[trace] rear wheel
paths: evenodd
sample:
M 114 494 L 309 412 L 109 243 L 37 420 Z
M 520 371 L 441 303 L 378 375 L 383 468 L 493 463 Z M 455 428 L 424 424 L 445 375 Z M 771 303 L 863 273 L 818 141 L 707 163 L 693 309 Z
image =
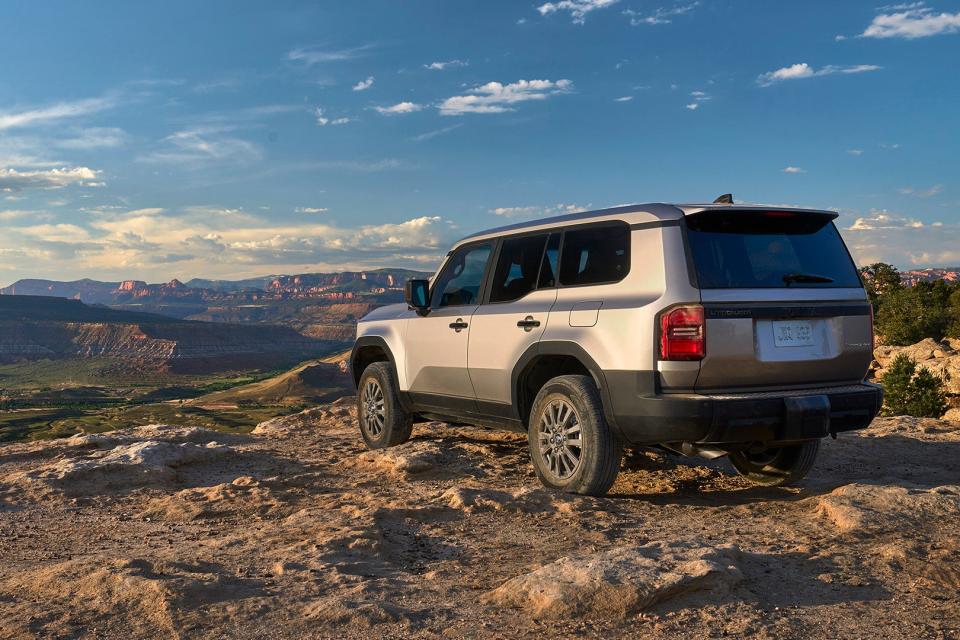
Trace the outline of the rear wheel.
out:
M 731 452 L 729 456 L 730 462 L 738 473 L 756 484 L 764 486 L 786 486 L 797 483 L 805 477 L 814 464 L 820 445 L 820 440 L 813 440 L 794 445 L 772 448 L 756 453 L 745 451 Z
M 408 440 L 412 430 L 412 416 L 403 409 L 399 401 L 398 386 L 389 363 L 383 362 L 374 362 L 366 368 L 360 378 L 357 400 L 358 418 L 361 435 L 368 448 L 375 449 L 399 445 Z
M 554 378 L 545 384 L 535 399 L 528 429 L 528 445 L 535 472 L 545 486 L 567 492 L 598 496 L 604 495 L 612 485 L 618 473 L 622 456 L 622 443 L 614 436 L 604 417 L 599 393 L 591 378 L 579 375 L 567 375 Z

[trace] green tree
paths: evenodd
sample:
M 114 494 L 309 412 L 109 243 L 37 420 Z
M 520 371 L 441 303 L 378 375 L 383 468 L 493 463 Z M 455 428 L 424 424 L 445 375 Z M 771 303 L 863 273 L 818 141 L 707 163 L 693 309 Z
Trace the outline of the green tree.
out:
M 881 296 L 887 293 L 898 290 L 903 289 L 903 286 L 900 273 L 894 266 L 887 263 L 875 263 L 861 268 L 861 273 L 864 285 L 870 297 L 876 308 Z
M 910 345 L 928 337 L 938 340 L 943 339 L 952 323 L 949 309 L 954 291 L 952 286 L 942 280 L 930 282 L 920 282 L 912 287 L 902 287 L 886 290 L 880 297 L 880 303 L 876 311 L 876 328 L 886 344 L 895 345 Z
M 947 409 L 944 381 L 925 368 L 917 368 L 916 363 L 905 354 L 900 353 L 893 361 L 881 381 L 884 388 L 884 402 L 882 416 L 907 415 L 922 417 L 941 417 Z

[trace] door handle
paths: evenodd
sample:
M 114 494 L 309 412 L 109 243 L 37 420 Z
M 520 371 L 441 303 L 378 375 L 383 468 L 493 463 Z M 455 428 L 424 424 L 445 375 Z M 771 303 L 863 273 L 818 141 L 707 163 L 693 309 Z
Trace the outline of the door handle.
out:
M 540 321 L 536 320 L 531 316 L 527 316 L 524 320 L 517 321 L 517 326 L 521 328 L 528 332 L 534 328 L 540 326 Z
M 464 322 L 462 318 L 458 318 L 455 322 L 449 324 L 449 327 L 453 329 L 458 333 L 462 330 L 468 328 L 468 323 Z

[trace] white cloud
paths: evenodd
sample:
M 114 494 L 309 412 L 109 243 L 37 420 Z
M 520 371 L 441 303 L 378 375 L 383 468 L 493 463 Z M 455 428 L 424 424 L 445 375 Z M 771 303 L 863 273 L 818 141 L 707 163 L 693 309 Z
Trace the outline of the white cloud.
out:
M 806 63 L 798 63 L 762 74 L 758 77 L 757 82 L 762 86 L 769 86 L 777 82 L 788 80 L 802 79 L 837 74 L 854 74 L 879 70 L 883 68 L 876 65 L 852 65 L 848 66 L 838 65 L 827 65 L 819 69 L 815 69 Z
M 806 170 L 802 168 L 794 166 L 788 166 L 781 170 L 783 173 L 792 174 L 797 174 L 806 173 Z
M 351 119 L 347 117 L 331 118 L 326 117 L 322 108 L 316 107 L 314 111 L 315 120 L 318 126 L 324 126 L 331 125 L 335 126 L 349 123 Z
M 853 224 L 841 231 L 858 264 L 869 264 L 881 261 L 904 267 L 943 266 L 955 266 L 960 263 L 960 224 L 936 222 L 927 223 L 912 217 L 883 210 L 872 210 L 866 215 L 857 217 Z
M 615 98 L 614 101 L 619 102 L 626 102 L 631 101 L 633 100 L 633 96 L 620 96 L 622 97 Z
M 514 110 L 512 105 L 520 102 L 545 99 L 550 96 L 570 92 L 574 86 L 570 80 L 562 79 L 557 81 L 543 80 L 522 80 L 506 85 L 496 82 L 491 82 L 475 87 L 466 95 L 454 96 L 446 99 L 439 105 L 440 115 L 453 116 L 469 113 L 501 113 Z
M 260 147 L 246 140 L 224 134 L 234 130 L 231 126 L 200 126 L 175 132 L 161 141 L 165 148 L 139 156 L 138 161 L 148 163 L 166 163 L 175 164 L 223 161 L 242 163 L 259 159 L 261 155 Z
M 696 110 L 700 107 L 700 103 L 696 102 L 693 103 L 685 104 L 685 108 L 689 110 Z
M 372 48 L 372 45 L 365 45 L 346 49 L 333 50 L 314 48 L 296 48 L 288 52 L 287 59 L 296 62 L 300 62 L 308 66 L 319 64 L 351 60 L 361 56 L 367 51 Z
M 352 90 L 356 92 L 363 91 L 369 89 L 373 86 L 374 82 L 374 76 L 369 76 L 364 80 L 360 81 L 352 87 Z
M 16 111 L 10 110 L 0 112 L 0 131 L 13 128 L 44 124 L 51 124 L 65 119 L 81 117 L 97 113 L 114 107 L 120 102 L 117 94 L 108 96 L 67 102 L 60 102 L 52 105 Z
M 661 7 L 656 9 L 653 13 L 646 14 L 630 9 L 626 9 L 623 13 L 630 18 L 630 24 L 633 26 L 670 24 L 674 17 L 686 14 L 694 10 L 699 5 L 699 1 L 690 3 L 680 4 L 673 7 L 665 8 Z
M 903 195 L 910 195 L 922 198 L 927 198 L 935 196 L 939 194 L 943 191 L 943 184 L 936 184 L 927 189 L 917 189 L 911 186 L 899 189 L 898 192 Z
M 25 171 L 20 171 L 10 168 L 0 168 L 0 191 L 14 192 L 29 189 L 54 189 L 61 188 L 76 184 L 82 185 L 89 181 L 95 180 L 100 172 L 86 167 L 79 166 L 70 168 L 65 167 L 45 170 Z
M 461 122 L 453 125 L 429 131 L 415 136 L 410 139 L 414 141 L 421 142 L 451 132 L 463 126 Z
M 620 0 L 562 0 L 555 2 L 548 2 L 536 8 L 539 13 L 544 16 L 555 12 L 565 11 L 570 13 L 574 24 L 585 24 L 585 19 L 587 14 L 593 11 L 609 7 L 617 3 Z
M 495 215 L 512 219 L 527 219 L 556 216 L 586 211 L 589 205 L 586 207 L 578 205 L 563 203 L 550 206 L 531 206 L 509 207 L 500 207 L 489 210 Z
M 423 64 L 424 68 L 431 70 L 441 71 L 449 68 L 464 67 L 469 65 L 469 61 L 465 61 L 457 59 L 445 61 L 436 61 L 429 64 Z
M 377 112 L 386 115 L 406 114 L 416 112 L 423 109 L 423 105 L 411 102 L 405 101 L 386 107 L 374 107 Z
M 885 13 L 875 16 L 871 23 L 860 36 L 864 38 L 896 38 L 913 39 L 960 32 L 960 12 L 954 13 L 936 13 L 930 8 L 921 3 L 909 3 L 887 7 L 881 7 L 881 10 L 896 11 L 895 13 Z
M 60 140 L 53 143 L 58 147 L 66 149 L 88 150 L 93 149 L 119 147 L 127 142 L 127 134 L 123 129 L 112 127 L 92 127 L 78 130 L 73 137 Z
M 308 207 L 299 207 L 295 208 L 295 213 L 310 214 L 315 214 L 326 213 L 330 210 L 328 208 Z
M 848 149 L 847 153 L 854 156 L 859 156 L 863 154 L 865 152 L 861 149 Z

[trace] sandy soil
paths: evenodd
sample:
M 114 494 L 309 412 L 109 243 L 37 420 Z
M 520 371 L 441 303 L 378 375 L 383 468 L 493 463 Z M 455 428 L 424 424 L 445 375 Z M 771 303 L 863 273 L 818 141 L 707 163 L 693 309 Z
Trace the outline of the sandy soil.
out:
M 960 423 L 908 418 L 880 419 L 865 433 L 825 442 L 810 480 L 800 489 L 752 489 L 723 462 L 686 459 L 651 451 L 631 452 L 608 499 L 559 495 L 543 490 L 532 475 L 522 435 L 430 424 L 416 427 L 412 441 L 390 451 L 364 452 L 349 399 L 262 424 L 248 437 L 203 430 L 155 426 L 48 442 L 5 445 L 0 451 L 0 637 L 251 638 L 495 637 L 500 638 L 564 637 L 960 638 Z

